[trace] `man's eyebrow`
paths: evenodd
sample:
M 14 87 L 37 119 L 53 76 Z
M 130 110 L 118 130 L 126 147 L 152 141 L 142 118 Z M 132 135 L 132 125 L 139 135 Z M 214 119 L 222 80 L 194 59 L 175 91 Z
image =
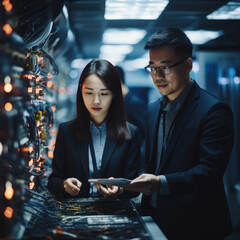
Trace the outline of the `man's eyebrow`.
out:
M 154 64 L 168 63 L 169 63 L 171 62 L 167 60 L 163 60 L 165 61 L 155 62 L 149 61 L 149 65 Z

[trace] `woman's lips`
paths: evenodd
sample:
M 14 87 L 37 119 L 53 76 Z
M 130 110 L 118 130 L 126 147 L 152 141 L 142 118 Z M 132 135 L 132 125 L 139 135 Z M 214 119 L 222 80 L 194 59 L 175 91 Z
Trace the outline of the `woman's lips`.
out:
M 92 110 L 96 111 L 100 111 L 102 109 L 100 108 L 92 108 Z

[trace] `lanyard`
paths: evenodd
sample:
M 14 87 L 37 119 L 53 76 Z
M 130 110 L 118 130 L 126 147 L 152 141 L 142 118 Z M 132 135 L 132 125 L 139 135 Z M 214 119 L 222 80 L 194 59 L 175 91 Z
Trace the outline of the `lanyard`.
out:
M 92 138 L 91 139 L 89 143 L 91 153 L 93 165 L 93 177 L 95 178 L 99 178 L 100 176 L 100 172 L 97 167 L 96 158 L 94 150 Z

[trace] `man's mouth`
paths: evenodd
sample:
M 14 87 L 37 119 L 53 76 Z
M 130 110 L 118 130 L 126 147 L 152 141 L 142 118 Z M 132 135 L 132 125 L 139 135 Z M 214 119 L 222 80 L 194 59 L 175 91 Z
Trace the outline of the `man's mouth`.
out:
M 168 84 L 162 84 L 164 83 L 160 84 L 156 83 L 158 88 L 163 88 L 167 87 Z

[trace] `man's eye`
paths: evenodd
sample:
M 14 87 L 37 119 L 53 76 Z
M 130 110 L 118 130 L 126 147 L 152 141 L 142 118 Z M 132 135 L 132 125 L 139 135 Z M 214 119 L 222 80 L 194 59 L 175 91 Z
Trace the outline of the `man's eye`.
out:
M 163 70 L 165 70 L 169 67 L 165 66 L 162 66 L 161 69 Z

